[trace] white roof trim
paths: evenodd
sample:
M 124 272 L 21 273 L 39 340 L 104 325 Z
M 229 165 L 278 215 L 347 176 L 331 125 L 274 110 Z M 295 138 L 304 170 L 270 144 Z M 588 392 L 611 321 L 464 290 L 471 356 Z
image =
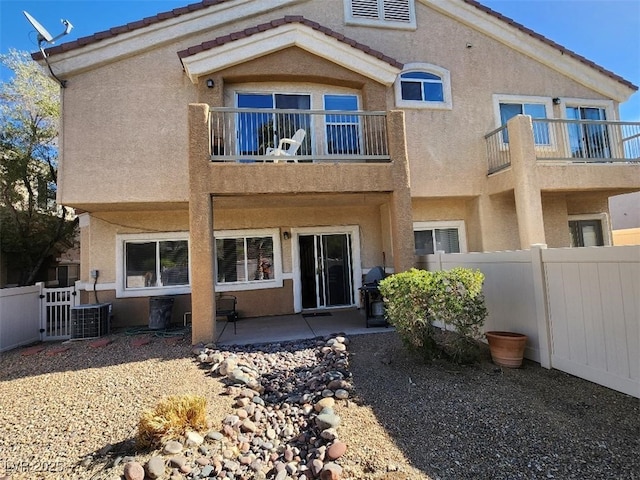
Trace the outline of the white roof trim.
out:
M 500 19 L 488 14 L 481 16 L 477 7 L 461 1 L 441 0 L 417 0 L 436 10 L 461 22 L 466 25 L 491 37 L 555 70 L 577 82 L 607 97 L 620 102 L 626 101 L 636 91 L 569 55 L 565 55 L 557 49 L 524 33 L 520 30 Z
M 83 47 L 52 55 L 49 59 L 57 75 L 62 77 L 90 69 L 147 51 L 172 42 L 207 31 L 223 25 L 235 22 L 240 19 L 256 16 L 291 4 L 302 3 L 308 0 L 238 0 L 230 2 L 224 2 L 162 21 L 89 44 Z M 42 59 L 40 63 L 45 64 Z
M 230 42 L 182 59 L 185 71 L 193 83 L 197 83 L 200 76 L 212 73 L 289 47 L 296 46 L 315 55 L 363 75 L 385 85 L 392 85 L 400 70 L 390 64 L 312 28 L 299 23 L 290 23 L 272 29 Z

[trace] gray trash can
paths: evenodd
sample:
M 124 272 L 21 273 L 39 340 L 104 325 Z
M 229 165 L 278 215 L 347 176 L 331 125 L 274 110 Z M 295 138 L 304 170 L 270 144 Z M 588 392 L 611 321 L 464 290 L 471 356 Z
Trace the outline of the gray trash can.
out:
M 160 296 L 156 297 L 151 297 L 149 301 L 149 329 L 155 330 L 168 328 L 171 322 L 172 310 L 175 298 L 166 296 Z

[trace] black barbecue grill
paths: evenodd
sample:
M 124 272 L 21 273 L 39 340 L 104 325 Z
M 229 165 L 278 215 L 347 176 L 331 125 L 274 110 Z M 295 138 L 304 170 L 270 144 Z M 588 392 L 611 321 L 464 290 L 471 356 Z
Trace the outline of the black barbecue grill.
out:
M 378 266 L 373 268 L 366 274 L 363 285 L 360 289 L 364 296 L 366 327 L 375 326 L 383 326 L 387 327 L 388 323 L 384 314 L 384 304 L 379 289 L 379 282 L 387 276 L 383 267 Z

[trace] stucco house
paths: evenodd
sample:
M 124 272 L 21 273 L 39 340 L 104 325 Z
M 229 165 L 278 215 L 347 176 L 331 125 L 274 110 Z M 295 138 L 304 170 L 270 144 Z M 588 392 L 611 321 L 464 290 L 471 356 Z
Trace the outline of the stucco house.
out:
M 206 0 L 48 49 L 52 71 L 66 83 L 61 92 L 63 104 L 58 202 L 87 212 L 81 216 L 81 277 L 92 291 L 91 271 L 99 271 L 95 285 L 102 301 L 111 301 L 117 325 L 146 323 L 150 297 L 175 295 L 174 319 L 192 311 L 193 342 L 215 339 L 215 296 L 223 291 L 235 294 L 242 316 L 264 316 L 320 309 L 359 307 L 363 275 L 376 265 L 397 272 L 413 267 L 416 257 L 437 250 L 466 252 L 525 249 L 534 243 L 560 247 L 610 243 L 608 197 L 640 189 L 638 125 L 618 122 L 618 106 L 639 88 L 630 82 L 472 0 Z M 280 143 L 302 130 L 300 143 Z

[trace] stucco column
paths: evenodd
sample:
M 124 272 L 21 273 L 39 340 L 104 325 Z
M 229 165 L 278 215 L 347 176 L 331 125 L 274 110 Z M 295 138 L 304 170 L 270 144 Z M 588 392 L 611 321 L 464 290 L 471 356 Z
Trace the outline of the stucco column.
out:
M 408 270 L 414 266 L 414 242 L 409 165 L 406 144 L 406 134 L 404 112 L 400 111 L 392 111 L 388 113 L 387 120 L 389 151 L 393 167 L 393 180 L 394 188 L 390 200 L 390 220 L 394 269 L 396 273 Z
M 531 117 L 523 115 L 518 115 L 510 119 L 507 124 L 509 139 L 509 147 L 514 183 L 514 193 L 521 249 L 529 249 L 532 244 L 546 244 L 544 228 L 541 194 L 537 180 L 535 147 Z
M 189 104 L 189 111 L 189 210 L 191 282 L 192 343 L 209 342 L 215 340 L 215 298 L 214 267 L 213 206 L 212 197 L 207 188 L 210 157 L 209 148 L 209 107 L 204 104 Z

